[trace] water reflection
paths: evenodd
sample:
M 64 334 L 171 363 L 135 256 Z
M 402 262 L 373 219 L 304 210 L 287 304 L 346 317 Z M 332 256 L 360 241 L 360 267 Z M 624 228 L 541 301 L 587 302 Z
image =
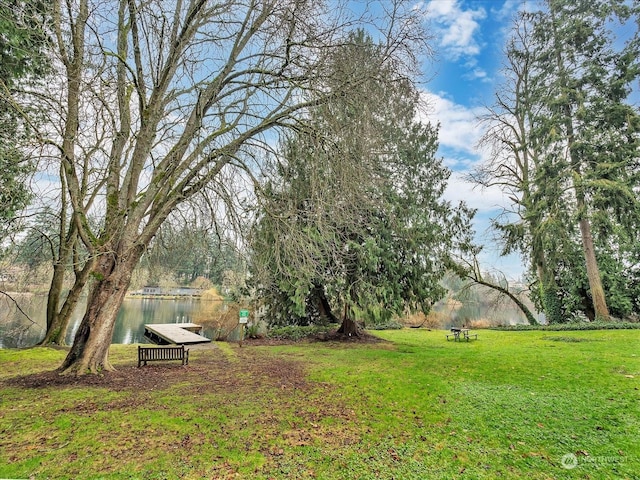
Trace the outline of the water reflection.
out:
M 172 300 L 150 299 L 125 299 L 117 318 L 112 343 L 149 343 L 144 336 L 144 324 L 190 323 L 194 314 L 200 307 L 200 301 L 195 299 L 180 299 Z
M 24 314 L 20 312 L 13 302 L 8 298 L 4 296 L 0 296 L 0 348 L 12 348 L 28 346 L 35 344 L 43 338 L 45 334 L 46 316 L 46 297 L 27 294 L 14 294 L 13 297 L 20 306 Z
M 203 325 L 203 336 L 214 339 L 220 338 L 220 331 L 225 330 L 224 338 L 231 340 L 239 340 L 239 330 L 237 326 L 237 310 L 219 309 L 221 302 L 195 298 L 161 299 L 126 298 L 118 313 L 112 343 L 150 343 L 144 336 L 144 325 L 152 323 L 158 324 L 171 323 L 195 323 Z M 15 296 L 24 312 L 34 321 L 29 320 L 17 310 L 14 304 L 5 297 L 0 296 L 0 348 L 17 348 L 33 346 L 44 338 L 46 322 L 46 296 L 28 295 Z M 443 326 L 458 326 L 473 320 L 485 318 L 493 322 L 506 323 L 526 323 L 524 316 L 515 306 L 507 303 L 501 305 L 497 308 L 490 309 L 476 302 L 444 302 L 433 309 L 443 317 Z M 81 301 L 71 320 L 66 339 L 67 344 L 71 344 L 76 331 L 79 326 L 86 305 Z
M 197 299 L 186 298 L 182 299 L 156 299 L 126 298 L 119 311 L 113 335 L 112 343 L 150 343 L 144 336 L 144 324 L 153 323 L 159 324 L 170 323 L 189 323 L 201 308 L 201 301 Z M 46 296 L 24 295 L 16 298 L 24 312 L 28 315 L 30 320 L 17 310 L 14 304 L 7 299 L 0 299 L 0 348 L 21 348 L 35 345 L 44 338 L 46 327 Z M 80 324 L 86 304 L 81 302 L 72 317 L 66 338 L 67 344 L 71 344 L 76 331 Z M 204 331 L 206 337 L 206 327 Z

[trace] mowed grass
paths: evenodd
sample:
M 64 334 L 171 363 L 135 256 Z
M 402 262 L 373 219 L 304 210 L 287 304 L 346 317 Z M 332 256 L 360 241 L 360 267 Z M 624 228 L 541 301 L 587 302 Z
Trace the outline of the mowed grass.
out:
M 112 360 L 121 373 L 88 382 L 34 386 L 30 376 L 57 367 L 66 352 L 48 349 L 0 350 L 0 478 L 228 478 L 415 479 L 466 478 L 591 479 L 640 478 L 640 331 L 530 332 L 479 331 L 478 341 L 447 343 L 444 331 L 411 330 L 375 332 L 388 342 L 373 344 L 313 343 L 271 347 L 244 347 L 222 344 L 215 350 L 192 351 L 189 368 L 175 363 L 135 369 L 136 346 L 112 346 Z

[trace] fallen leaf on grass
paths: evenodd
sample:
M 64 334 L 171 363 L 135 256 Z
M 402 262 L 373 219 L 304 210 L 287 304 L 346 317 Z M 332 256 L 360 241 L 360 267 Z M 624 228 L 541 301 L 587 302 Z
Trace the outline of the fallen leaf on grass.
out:
M 392 449 L 389 449 L 388 452 L 393 460 L 395 461 L 399 461 L 400 459 L 400 457 L 396 451 Z

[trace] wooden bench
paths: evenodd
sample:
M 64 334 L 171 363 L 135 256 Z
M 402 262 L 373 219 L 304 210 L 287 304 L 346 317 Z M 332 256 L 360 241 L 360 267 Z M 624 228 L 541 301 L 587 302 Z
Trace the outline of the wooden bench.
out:
M 179 346 L 146 347 L 138 346 L 138 369 L 142 364 L 146 365 L 148 361 L 160 361 L 181 360 L 183 365 L 188 365 L 189 350 L 184 348 L 184 344 Z

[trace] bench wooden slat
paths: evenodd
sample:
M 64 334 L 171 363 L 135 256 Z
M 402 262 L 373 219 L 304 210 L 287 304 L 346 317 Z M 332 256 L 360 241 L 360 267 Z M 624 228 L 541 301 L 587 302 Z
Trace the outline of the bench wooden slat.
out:
M 183 365 L 188 365 L 189 350 L 184 348 L 184 344 L 179 346 L 159 347 L 146 347 L 138 346 L 138 368 L 143 364 L 146 365 L 148 361 L 160 361 L 181 360 Z

